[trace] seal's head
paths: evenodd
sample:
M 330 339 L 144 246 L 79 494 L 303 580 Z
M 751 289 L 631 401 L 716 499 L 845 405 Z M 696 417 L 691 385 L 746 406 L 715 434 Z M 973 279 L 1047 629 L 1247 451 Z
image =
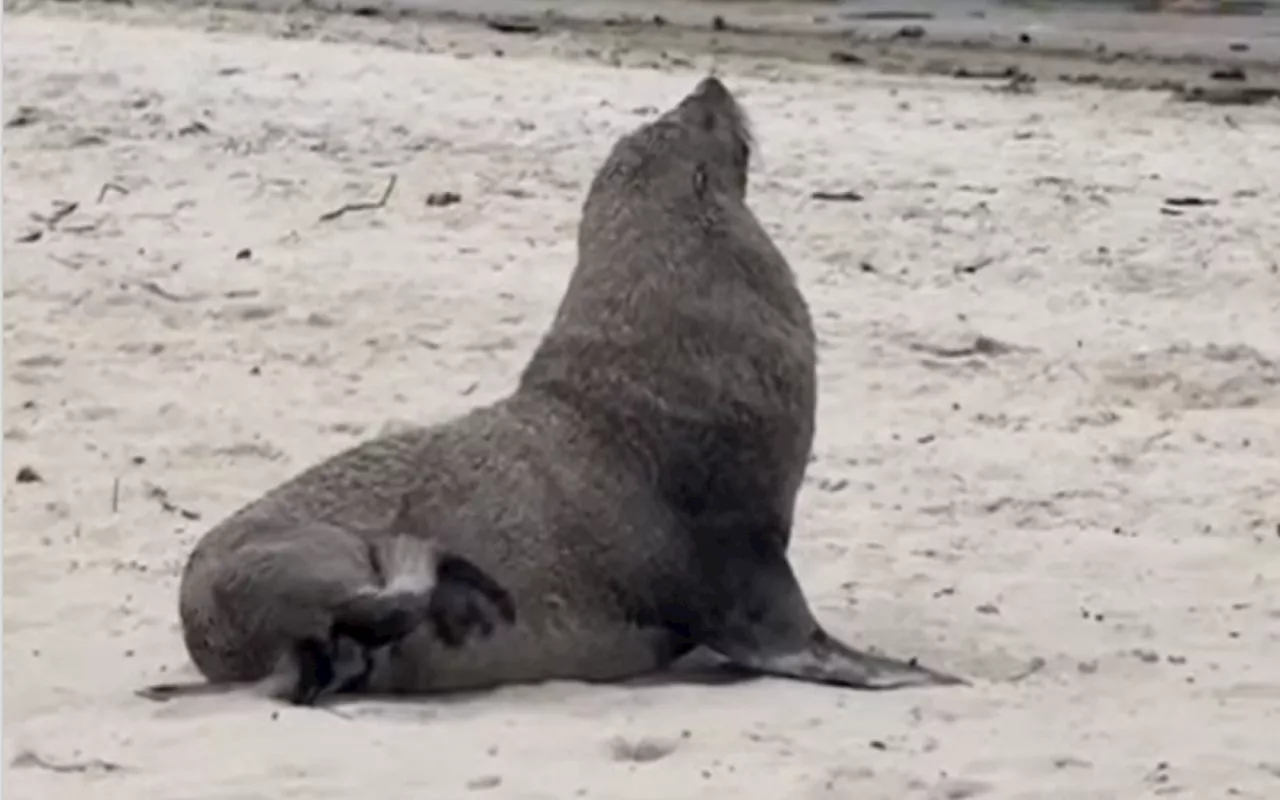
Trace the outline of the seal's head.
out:
M 657 189 L 671 180 L 679 184 L 677 191 L 693 187 L 699 196 L 709 192 L 726 192 L 738 199 L 745 197 L 750 157 L 753 141 L 747 116 L 725 85 L 717 77 L 708 77 L 701 80 L 690 94 L 658 118 L 623 137 L 614 148 L 599 176 L 607 180 L 620 178 Z

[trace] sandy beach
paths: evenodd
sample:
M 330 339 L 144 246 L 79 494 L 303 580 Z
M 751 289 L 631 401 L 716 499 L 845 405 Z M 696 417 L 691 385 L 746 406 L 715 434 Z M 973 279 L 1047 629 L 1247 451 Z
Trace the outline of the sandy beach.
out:
M 1280 103 L 1228 108 L 1176 101 L 1166 93 L 1047 83 L 1012 92 L 1000 81 L 960 81 L 755 57 L 610 48 L 573 32 L 518 38 L 469 24 L 194 9 L 30 3 L 4 17 L 4 793 L 14 800 L 66 797 L 232 800 L 293 798 L 859 798 L 1277 798 L 1280 782 Z M 750 201 L 800 277 L 820 333 L 821 406 L 815 455 L 801 499 L 792 558 L 820 616 L 839 636 L 968 675 L 972 687 L 867 694 L 769 679 L 714 686 L 682 678 L 608 687 L 558 683 L 412 702 L 358 701 L 329 714 L 237 695 L 155 704 L 132 694 L 147 682 L 193 678 L 176 621 L 177 578 L 193 541 L 214 522 L 313 462 L 399 421 L 438 421 L 506 393 L 551 317 L 574 260 L 574 233 L 586 184 L 616 137 L 679 99 L 710 68 L 725 78 L 752 114 L 760 142 Z

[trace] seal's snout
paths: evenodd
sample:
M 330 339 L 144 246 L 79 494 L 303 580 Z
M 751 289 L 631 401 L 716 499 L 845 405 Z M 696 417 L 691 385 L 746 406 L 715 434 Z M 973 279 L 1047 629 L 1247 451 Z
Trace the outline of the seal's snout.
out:
M 672 114 L 692 129 L 714 134 L 725 141 L 738 145 L 749 145 L 751 140 L 750 126 L 745 113 L 734 96 L 720 79 L 714 76 L 709 76 L 700 80 L 693 90 L 673 110 Z
M 719 78 L 711 76 L 702 79 L 686 97 L 680 105 L 685 109 L 710 119 L 723 118 L 735 119 L 743 115 L 734 96 Z
M 714 76 L 707 76 L 698 83 L 692 94 L 705 100 L 715 102 L 733 101 L 732 94 L 720 79 Z

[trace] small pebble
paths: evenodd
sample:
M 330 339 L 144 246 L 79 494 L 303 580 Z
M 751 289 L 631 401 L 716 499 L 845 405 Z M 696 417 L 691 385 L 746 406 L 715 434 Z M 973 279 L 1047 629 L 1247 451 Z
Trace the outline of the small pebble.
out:
M 1230 66 L 1211 71 L 1210 78 L 1214 80 L 1225 81 L 1243 81 L 1247 79 L 1246 71 L 1241 67 L 1237 66 Z
M 1136 649 L 1132 651 L 1138 659 L 1145 663 L 1157 663 L 1160 659 L 1159 654 L 1153 650 L 1145 649 Z
M 1060 769 L 1069 768 L 1087 768 L 1091 766 L 1091 762 L 1086 760 L 1071 756 L 1055 758 L 1053 762 L 1054 767 Z
M 427 206 L 432 207 L 445 207 L 456 204 L 461 202 L 462 198 L 460 194 L 450 191 L 445 191 L 441 192 L 435 192 L 428 194 L 425 201 Z
M 661 759 L 670 754 L 676 749 L 676 745 L 671 742 L 645 738 L 634 741 L 619 738 L 610 743 L 614 759 L 620 761 L 630 761 L 638 763 L 650 763 Z

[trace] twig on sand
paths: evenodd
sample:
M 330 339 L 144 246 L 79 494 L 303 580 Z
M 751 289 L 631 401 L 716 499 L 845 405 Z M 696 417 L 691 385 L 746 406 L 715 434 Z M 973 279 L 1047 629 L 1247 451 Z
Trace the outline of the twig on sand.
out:
M 119 496 L 120 480 L 118 476 L 113 479 L 113 481 L 111 505 L 112 513 L 117 513 L 119 508 Z
M 130 190 L 116 183 L 108 182 L 102 185 L 97 197 L 97 203 L 102 203 L 109 191 L 113 191 L 123 195 L 128 195 Z
M 9 764 L 13 767 L 33 767 L 57 773 L 78 773 L 101 772 L 108 773 L 120 771 L 124 768 L 117 763 L 95 758 L 82 761 L 55 762 L 31 750 L 24 750 L 15 756 Z
M 34 213 L 31 216 L 35 221 L 45 225 L 48 229 L 52 230 L 64 219 L 76 211 L 79 205 L 77 202 L 65 201 L 55 201 L 53 210 L 48 216 Z
M 167 490 L 160 486 L 153 484 L 148 484 L 148 493 L 149 497 L 156 500 L 160 505 L 163 510 L 169 513 L 175 513 L 185 519 L 194 521 L 201 518 L 199 512 L 181 507 L 171 501 L 168 494 Z
M 540 32 L 541 27 L 532 21 L 516 18 L 505 18 L 503 19 L 492 19 L 486 20 L 487 27 L 500 33 L 509 34 L 530 34 Z
M 396 185 L 397 176 L 392 173 L 382 195 L 377 202 L 363 202 L 349 203 L 321 215 L 319 221 L 324 222 L 331 221 L 340 217 L 349 212 L 376 210 L 385 207 Z
M 996 258 L 987 256 L 979 259 L 973 262 L 953 267 L 953 273 L 956 275 L 966 274 L 973 275 L 996 262 Z
M 815 200 L 831 202 L 859 202 L 864 199 L 863 195 L 854 190 L 838 190 L 834 191 L 822 190 L 811 192 L 811 198 Z
M 1036 674 L 1043 670 L 1048 665 L 1045 659 L 1037 656 L 1032 658 L 1024 668 L 1007 679 L 1008 683 L 1019 683 Z
M 139 284 L 140 288 L 163 299 L 173 302 L 185 302 L 190 299 L 170 292 L 162 287 L 154 281 L 144 281 Z

